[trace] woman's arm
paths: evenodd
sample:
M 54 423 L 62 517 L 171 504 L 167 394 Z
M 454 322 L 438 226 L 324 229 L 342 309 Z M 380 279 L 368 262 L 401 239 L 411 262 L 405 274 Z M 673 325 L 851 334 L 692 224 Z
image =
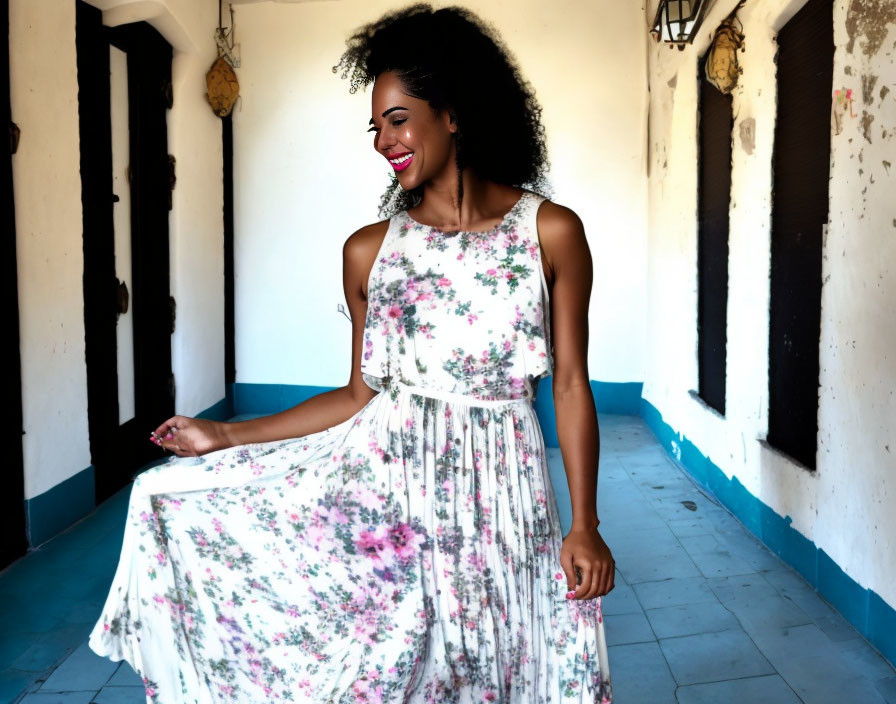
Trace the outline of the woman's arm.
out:
M 581 219 L 570 209 L 545 200 L 537 215 L 537 224 L 547 270 L 545 274 L 551 289 L 551 315 L 554 352 L 553 391 L 558 437 L 570 492 L 573 515 L 572 527 L 563 544 L 561 560 L 571 590 L 576 588 L 576 567 L 581 571 L 581 582 L 576 591 L 576 598 L 588 599 L 608 593 L 613 588 L 614 564 L 610 551 L 597 531 L 597 486 L 599 455 L 599 430 L 587 366 L 588 330 L 588 311 L 592 281 L 592 260 Z
M 231 423 L 223 423 L 178 416 L 171 417 L 154 432 L 163 439 L 160 445 L 181 456 L 193 456 L 224 448 L 243 444 L 265 442 L 304 436 L 339 424 L 359 411 L 376 393 L 363 380 L 360 367 L 367 302 L 367 280 L 388 225 L 387 220 L 359 229 L 349 237 L 343 246 L 343 285 L 352 323 L 352 362 L 350 378 L 345 386 L 317 395 L 287 410 L 257 419 Z

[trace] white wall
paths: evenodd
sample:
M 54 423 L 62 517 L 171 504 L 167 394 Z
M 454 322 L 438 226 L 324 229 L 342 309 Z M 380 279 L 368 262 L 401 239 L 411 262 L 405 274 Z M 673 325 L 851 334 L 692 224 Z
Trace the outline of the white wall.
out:
M 235 154 L 236 365 L 238 382 L 343 385 L 350 369 L 350 322 L 336 310 L 344 300 L 341 283 L 341 249 L 345 238 L 358 228 L 377 219 L 378 197 L 388 183 L 388 166 L 374 153 L 366 125 L 370 117 L 370 91 L 349 96 L 348 84 L 330 71 L 343 51 L 345 38 L 361 25 L 407 2 L 345 0 L 338 2 L 288 4 L 264 3 L 235 6 L 237 35 L 242 47 L 241 100 L 234 112 Z M 595 282 L 591 311 L 590 377 L 606 381 L 642 380 L 644 369 L 646 294 L 646 186 L 644 152 L 647 103 L 644 10 L 640 3 L 588 2 L 581 0 L 499 2 L 478 0 L 462 3 L 494 24 L 514 53 L 544 108 L 556 201 L 575 209 L 584 221 L 595 262 Z
M 843 131 L 832 136 L 829 233 L 824 244 L 819 399 L 819 445 L 817 470 L 811 473 L 763 444 L 768 422 L 768 326 L 772 148 L 776 104 L 775 33 L 804 3 L 800 0 L 783 3 L 767 0 L 748 3 L 739 13 L 746 36 L 746 52 L 739 55 L 744 71 L 733 97 L 734 114 L 730 230 L 726 418 L 722 418 L 687 393 L 697 387 L 696 336 L 696 61 L 706 48 L 710 32 L 737 3 L 727 0 L 714 7 L 693 47 L 683 52 L 652 44 L 649 49 L 650 133 L 648 325 L 649 337 L 644 394 L 674 429 L 682 432 L 730 477 L 735 476 L 753 494 L 781 515 L 793 517 L 793 527 L 822 549 L 861 586 L 873 589 L 890 604 L 896 604 L 896 586 L 891 579 L 896 567 L 896 514 L 888 510 L 896 493 L 896 373 L 894 301 L 896 297 L 896 216 L 893 205 L 896 151 L 896 60 L 890 50 L 896 40 L 896 13 L 883 4 L 854 3 L 851 15 L 846 0 L 834 2 L 835 53 L 833 89 L 852 88 L 856 118 L 845 117 Z M 755 148 L 749 154 L 741 135 L 741 127 L 755 120 Z M 863 96 L 862 77 L 875 77 L 874 89 Z M 873 118 L 866 137 L 862 125 Z
M 13 163 L 24 429 L 23 444 L 25 476 L 25 498 L 31 498 L 89 465 L 82 278 L 83 273 L 81 189 L 79 171 L 79 132 L 75 38 L 75 3 L 56 1 L 50 13 L 46 3 L 12 0 L 9 5 L 10 39 L 11 116 L 22 132 Z
M 78 98 L 75 40 L 75 4 L 70 0 L 10 0 L 10 65 L 12 118 L 22 130 L 19 150 L 13 158 L 23 388 L 25 499 L 33 498 L 90 465 L 84 347 L 83 273 Z M 177 411 L 193 414 L 223 399 L 223 256 L 220 122 L 206 105 L 203 76 L 216 55 L 212 33 L 217 23 L 217 2 L 184 0 L 127 2 L 96 0 L 107 24 L 145 19 L 155 25 L 176 49 L 173 70 L 174 107 L 169 114 L 169 151 L 177 157 L 178 176 L 170 222 L 172 292 L 178 300 L 178 326 L 172 341 L 173 365 L 178 382 Z

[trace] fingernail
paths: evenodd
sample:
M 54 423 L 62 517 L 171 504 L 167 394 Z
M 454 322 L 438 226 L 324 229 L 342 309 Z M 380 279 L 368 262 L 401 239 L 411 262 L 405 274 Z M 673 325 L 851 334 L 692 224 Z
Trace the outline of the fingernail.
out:
M 173 434 L 169 432 L 170 433 L 166 434 L 165 439 L 173 439 Z
M 575 590 L 571 590 L 567 592 L 566 597 L 568 599 L 573 599 L 575 596 L 576 592 Z

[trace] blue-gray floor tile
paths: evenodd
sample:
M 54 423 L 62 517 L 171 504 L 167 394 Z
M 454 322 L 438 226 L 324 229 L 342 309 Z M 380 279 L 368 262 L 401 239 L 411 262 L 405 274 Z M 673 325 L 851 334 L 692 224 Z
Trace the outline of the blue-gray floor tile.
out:
M 836 641 L 835 644 L 845 660 L 856 673 L 865 678 L 874 681 L 890 678 L 894 676 L 893 669 L 881 654 L 877 651 L 863 638 L 858 637 L 847 641 Z
M 614 589 L 602 598 L 602 613 L 606 616 L 625 613 L 633 613 L 642 611 L 641 607 L 639 603 L 632 587 L 624 583 L 623 579 L 621 575 L 616 578 Z
M 746 633 L 738 629 L 730 629 L 725 631 L 698 634 L 673 638 L 661 639 L 659 643 L 674 678 L 681 685 L 774 674 L 775 670 Z
M 779 675 L 775 674 L 726 681 L 682 686 L 676 692 L 679 704 L 743 704 L 757 702 L 772 704 L 802 704 L 800 699 Z
M 719 601 L 705 578 L 700 576 L 672 579 L 634 584 L 632 586 L 643 608 L 648 609 L 687 604 Z
M 130 687 L 143 687 L 142 679 L 140 677 L 127 662 L 121 662 L 118 668 L 105 686 Z
M 611 627 L 608 620 L 605 626 L 606 636 L 608 645 L 616 645 L 647 642 L 655 642 L 656 638 L 646 617 L 642 612 L 615 615 Z
M 689 552 L 690 557 L 700 572 L 707 578 L 748 574 L 755 572 L 752 566 L 739 557 L 722 548 L 710 551 L 696 552 Z
M 39 692 L 27 694 L 21 701 L 21 704 L 89 704 L 93 701 L 96 691 L 72 691 L 68 692 Z
M 616 558 L 616 567 L 624 574 L 627 581 L 632 585 L 644 582 L 654 582 L 671 579 L 679 579 L 700 576 L 700 572 L 694 564 L 685 550 L 678 545 L 660 553 L 644 552 L 644 554 L 624 554 Z
M 675 692 L 676 684 L 657 642 L 613 646 L 608 649 L 614 692 L 614 700 L 620 704 L 676 704 Z
M 761 606 L 762 601 L 767 598 L 777 596 L 776 590 L 758 573 L 720 577 L 706 579 L 707 583 L 720 601 L 727 605 L 752 605 Z
M 99 693 L 93 701 L 97 704 L 144 704 L 146 700 L 145 689 L 141 686 L 136 687 L 130 686 L 121 687 L 111 686 L 105 686 Z
M 765 598 L 759 603 L 742 603 L 736 600 L 724 605 L 735 614 L 746 632 L 752 634 L 760 630 L 765 630 L 771 628 L 784 628 L 801 626 L 811 624 L 813 620 L 795 604 L 789 600 L 777 595 L 772 595 Z
M 7 668 L 0 672 L 0 701 L 7 702 L 15 701 L 17 697 L 33 683 L 36 677 L 35 673 L 27 671 L 20 671 Z
M 693 604 L 682 604 L 673 606 L 647 610 L 646 615 L 657 638 L 667 638 L 721 631 L 739 627 L 739 623 L 735 615 L 718 602 L 709 601 Z
M 896 704 L 896 675 L 875 681 L 875 685 L 879 692 L 885 699 L 888 704 Z
M 886 700 L 873 683 L 853 673 L 849 666 L 836 659 L 832 661 L 827 656 L 817 656 L 797 657 L 786 660 L 776 667 L 778 672 L 805 704 L 841 704 L 845 702 L 867 704 L 886 704 Z
M 53 691 L 57 692 L 73 690 L 90 690 L 97 691 L 105 685 L 117 668 L 119 664 L 94 654 L 86 641 L 59 665 L 41 686 L 40 691 L 45 692 Z

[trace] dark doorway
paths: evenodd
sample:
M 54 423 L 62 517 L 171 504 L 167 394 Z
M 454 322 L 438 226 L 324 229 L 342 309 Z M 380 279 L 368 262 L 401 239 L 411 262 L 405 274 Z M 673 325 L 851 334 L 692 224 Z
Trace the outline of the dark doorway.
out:
M 167 111 L 171 106 L 171 47 L 155 29 L 143 22 L 113 28 L 103 27 L 100 11 L 78 0 L 76 26 L 78 66 L 82 193 L 84 225 L 84 283 L 86 352 L 91 460 L 95 468 L 97 504 L 129 482 L 136 469 L 160 456 L 161 451 L 148 441 L 149 432 L 173 413 L 174 385 L 171 370 L 170 338 L 174 324 L 174 307 L 169 291 L 169 248 L 168 223 L 174 170 L 167 149 Z
M 770 295 L 769 361 L 769 413 L 768 442 L 812 470 L 816 466 L 823 230 L 828 220 L 828 193 L 830 149 L 830 109 L 834 52 L 832 3 L 828 0 L 810 0 L 778 33 L 777 78 L 777 116 L 774 136 Z
M 698 394 L 703 401 L 721 414 L 725 415 L 726 381 L 728 275 L 729 241 L 729 215 L 731 176 L 731 136 L 733 124 L 732 96 L 722 93 L 706 79 L 704 69 L 706 57 L 698 63 L 699 108 L 698 113 L 698 219 L 697 258 L 698 306 L 697 317 L 698 339 Z
M 9 442 L 5 448 L 0 493 L 0 529 L 2 533 L 0 544 L 0 570 L 27 551 L 27 545 L 24 502 L 24 481 L 22 440 L 23 430 L 20 353 L 15 214 L 13 194 L 12 163 L 13 133 L 10 98 L 8 0 L 1 0 L 0 5 L 0 30 L 4 44 L 0 69 L 0 91 L 2 95 L 2 123 L 10 126 L 10 147 L 0 166 L 3 204 L 3 231 L 0 281 L 5 323 L 10 336 L 7 343 L 7 360 L 2 377 L 3 398 L 2 411 L 3 423 Z

